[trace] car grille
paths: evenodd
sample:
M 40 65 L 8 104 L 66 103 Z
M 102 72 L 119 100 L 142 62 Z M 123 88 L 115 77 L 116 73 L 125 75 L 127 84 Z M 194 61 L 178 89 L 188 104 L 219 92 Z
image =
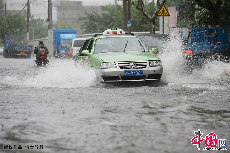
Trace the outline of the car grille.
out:
M 120 69 L 143 69 L 147 67 L 147 62 L 118 62 L 117 65 L 118 65 Z

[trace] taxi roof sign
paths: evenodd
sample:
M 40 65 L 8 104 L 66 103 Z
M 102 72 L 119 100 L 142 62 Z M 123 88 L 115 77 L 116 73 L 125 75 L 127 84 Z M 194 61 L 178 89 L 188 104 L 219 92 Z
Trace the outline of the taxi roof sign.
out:
M 170 15 L 165 6 L 163 4 L 158 12 L 157 10 L 157 16 L 170 16 Z
M 125 34 L 125 33 L 122 29 L 116 28 L 110 28 L 112 29 L 108 29 L 103 32 L 103 35 L 114 35 Z

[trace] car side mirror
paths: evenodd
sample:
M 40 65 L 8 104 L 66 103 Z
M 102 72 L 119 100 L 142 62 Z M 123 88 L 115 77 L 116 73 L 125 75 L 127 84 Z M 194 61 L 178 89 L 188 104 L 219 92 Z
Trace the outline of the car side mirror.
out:
M 89 56 L 90 55 L 89 50 L 83 50 L 81 53 L 81 55 Z
M 152 48 L 151 51 L 153 54 L 157 54 L 158 52 L 158 48 Z

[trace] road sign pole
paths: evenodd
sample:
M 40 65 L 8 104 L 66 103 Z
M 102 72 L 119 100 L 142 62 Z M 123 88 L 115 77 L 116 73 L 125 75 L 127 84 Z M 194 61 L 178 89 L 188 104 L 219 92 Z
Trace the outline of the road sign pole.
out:
M 163 35 L 164 33 L 164 15 L 163 17 Z
M 127 12 L 128 14 L 127 9 L 127 0 L 123 0 L 123 10 L 124 24 L 124 30 L 127 31 Z
M 127 11 L 128 15 L 127 13 L 128 20 L 130 20 L 130 26 L 128 28 L 128 33 L 131 33 L 131 7 L 130 0 L 128 0 L 128 6 Z

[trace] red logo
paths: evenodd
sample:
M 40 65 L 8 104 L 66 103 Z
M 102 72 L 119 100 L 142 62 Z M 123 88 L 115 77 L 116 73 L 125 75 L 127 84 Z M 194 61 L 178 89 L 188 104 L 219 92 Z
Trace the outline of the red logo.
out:
M 191 143 L 194 145 L 197 145 L 198 150 L 200 150 L 201 146 L 200 148 L 201 143 L 205 140 L 205 145 L 206 147 L 202 149 L 204 150 L 227 150 L 226 145 L 226 139 L 219 139 L 219 141 L 217 140 L 217 136 L 216 134 L 212 132 L 205 136 L 205 138 L 201 137 L 203 134 L 203 132 L 202 134 L 199 128 L 198 131 L 194 131 L 194 133 L 196 136 L 191 139 Z M 220 143 L 217 143 L 218 142 Z
M 205 145 L 208 147 L 216 147 L 217 145 L 217 137 L 215 133 L 208 133 L 210 134 L 206 136 L 205 141 Z

